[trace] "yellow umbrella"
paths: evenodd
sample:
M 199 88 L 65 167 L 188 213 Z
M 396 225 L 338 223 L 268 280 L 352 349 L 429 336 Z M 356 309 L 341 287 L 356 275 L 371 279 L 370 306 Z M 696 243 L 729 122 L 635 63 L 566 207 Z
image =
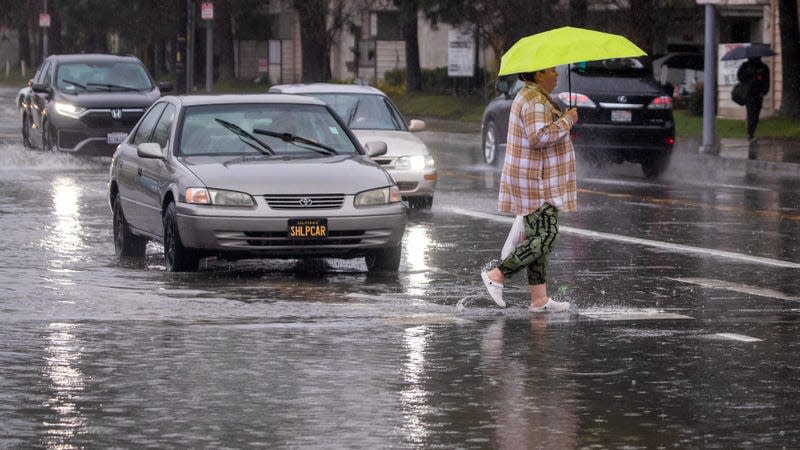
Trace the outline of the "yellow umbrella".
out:
M 500 76 L 518 73 L 531 72 L 551 67 L 579 62 L 618 58 L 645 56 L 645 52 L 626 38 L 619 35 L 572 27 L 563 27 L 528 36 L 519 40 L 502 56 L 499 74 Z

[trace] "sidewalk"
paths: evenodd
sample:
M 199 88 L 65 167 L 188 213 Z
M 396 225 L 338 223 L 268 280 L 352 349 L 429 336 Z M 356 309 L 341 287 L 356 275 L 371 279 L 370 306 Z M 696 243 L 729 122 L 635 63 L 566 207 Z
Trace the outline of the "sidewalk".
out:
M 699 136 L 688 138 L 678 138 L 673 151 L 688 159 L 693 159 L 708 168 L 720 168 L 800 178 L 800 141 L 764 138 L 760 138 L 751 143 L 744 139 L 719 139 L 718 153 L 700 153 L 702 140 Z M 452 139 L 464 141 L 477 146 L 481 146 L 480 124 L 426 118 L 427 130 L 443 134 L 440 138 L 449 139 L 446 135 L 451 135 Z

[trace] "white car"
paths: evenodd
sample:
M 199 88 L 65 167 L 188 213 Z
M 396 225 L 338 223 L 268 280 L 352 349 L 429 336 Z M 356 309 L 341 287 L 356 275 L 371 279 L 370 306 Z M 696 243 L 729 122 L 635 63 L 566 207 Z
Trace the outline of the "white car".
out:
M 268 90 L 272 93 L 297 94 L 316 97 L 330 105 L 341 117 L 362 144 L 371 141 L 379 141 L 386 142 L 388 149 L 385 155 L 375 158 L 376 162 L 389 172 L 396 182 L 403 198 L 413 208 L 428 208 L 432 206 L 437 177 L 434 160 L 425 144 L 412 133 L 425 129 L 425 123 L 420 120 L 412 120 L 407 124 L 391 99 L 378 89 L 369 86 L 316 83 L 309 84 L 275 85 Z

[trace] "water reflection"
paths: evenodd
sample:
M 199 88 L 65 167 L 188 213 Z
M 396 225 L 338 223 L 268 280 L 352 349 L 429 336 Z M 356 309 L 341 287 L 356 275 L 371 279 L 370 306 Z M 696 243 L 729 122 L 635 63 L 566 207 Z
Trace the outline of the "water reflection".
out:
M 404 440 L 418 445 L 425 444 L 430 433 L 424 419 L 425 415 L 429 413 L 428 398 L 430 393 L 423 387 L 423 378 L 425 362 L 425 354 L 427 343 L 427 326 L 419 326 L 406 329 L 403 338 L 404 347 L 407 353 L 402 372 L 405 386 L 400 395 L 403 409 L 404 423 L 403 428 Z
M 83 230 L 80 207 L 82 191 L 73 178 L 58 177 L 52 183 L 53 214 L 55 219 L 54 223 L 50 229 L 50 233 L 44 238 L 43 247 L 53 251 L 58 256 L 49 258 L 49 263 L 53 268 L 60 269 L 64 268 L 66 262 L 74 262 L 80 259 L 86 246 L 83 241 Z
M 539 448 L 577 448 L 578 419 L 575 409 L 576 395 L 574 386 L 564 377 L 558 375 L 554 368 L 568 362 L 563 358 L 565 342 L 558 342 L 549 339 L 547 315 L 533 314 L 531 318 L 529 330 L 518 329 L 519 323 L 507 324 L 504 318 L 499 319 L 488 327 L 484 333 L 481 346 L 481 364 L 484 375 L 490 379 L 484 394 L 489 408 L 495 416 L 495 435 L 492 439 L 492 447 L 500 449 Z M 520 342 L 509 337 L 525 331 L 529 332 L 529 348 L 506 348 L 509 342 Z
M 82 356 L 80 343 L 72 332 L 78 326 L 73 324 L 57 323 L 51 323 L 48 328 L 46 355 L 45 375 L 50 381 L 50 394 L 44 406 L 53 412 L 52 421 L 47 420 L 42 424 L 47 430 L 47 434 L 44 438 L 44 446 L 48 448 L 76 448 L 73 444 L 75 438 L 85 434 L 87 426 L 87 420 L 76 405 L 76 401 L 85 397 L 85 377 L 78 367 Z
M 427 292 L 430 281 L 429 253 L 432 245 L 432 239 L 428 227 L 420 224 L 407 227 L 405 233 L 405 240 L 404 244 L 406 261 L 410 273 L 408 277 L 409 286 L 408 293 L 413 296 L 424 296 Z

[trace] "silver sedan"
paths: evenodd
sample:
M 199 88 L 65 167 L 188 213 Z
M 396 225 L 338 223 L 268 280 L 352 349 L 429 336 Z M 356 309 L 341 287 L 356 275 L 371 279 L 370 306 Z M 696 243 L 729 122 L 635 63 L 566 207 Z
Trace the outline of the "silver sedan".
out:
M 115 251 L 119 256 L 142 257 L 149 239 L 163 243 L 167 271 L 196 271 L 201 258 L 212 256 L 233 260 L 243 258 L 364 257 L 369 270 L 398 270 L 406 215 L 400 192 L 389 174 L 370 159 L 386 152 L 386 143 L 377 141 L 361 145 L 326 104 L 310 97 L 268 94 L 264 95 L 182 96 L 163 97 L 150 108 L 114 154 L 111 165 L 108 196 L 113 215 Z

